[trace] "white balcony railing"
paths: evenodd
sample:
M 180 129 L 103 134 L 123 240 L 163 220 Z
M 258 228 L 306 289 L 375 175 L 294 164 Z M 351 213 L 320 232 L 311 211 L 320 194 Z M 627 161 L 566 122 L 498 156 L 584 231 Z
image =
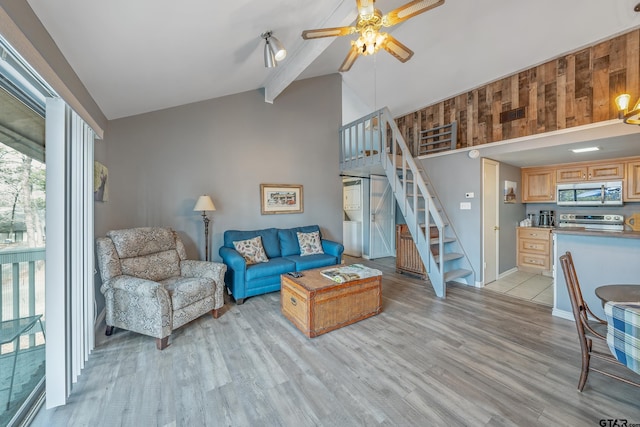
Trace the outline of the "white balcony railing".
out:
M 45 247 L 37 248 L 21 248 L 0 250 L 0 282 L 1 286 L 0 297 L 0 321 L 4 321 L 33 316 L 37 314 L 44 314 L 45 279 L 44 281 Z M 21 338 L 20 348 L 24 349 L 43 344 L 45 339 L 40 334 L 35 332 Z M 15 351 L 12 344 L 5 344 L 0 350 L 0 355 Z

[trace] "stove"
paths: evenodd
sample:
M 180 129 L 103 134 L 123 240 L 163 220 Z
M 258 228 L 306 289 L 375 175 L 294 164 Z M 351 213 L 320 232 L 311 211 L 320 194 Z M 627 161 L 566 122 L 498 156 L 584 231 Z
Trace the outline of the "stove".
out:
M 592 215 L 578 214 L 560 214 L 558 218 L 559 220 L 558 227 L 578 227 L 587 229 L 609 231 L 624 231 L 624 216 L 615 214 Z

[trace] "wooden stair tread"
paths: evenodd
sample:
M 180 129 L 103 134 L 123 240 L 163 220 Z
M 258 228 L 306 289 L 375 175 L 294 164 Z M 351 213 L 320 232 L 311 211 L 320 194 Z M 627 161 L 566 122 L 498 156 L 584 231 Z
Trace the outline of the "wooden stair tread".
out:
M 456 241 L 456 238 L 450 237 L 445 237 L 443 240 L 444 244 L 449 243 Z M 430 245 L 432 245 L 439 244 L 439 240 L 436 236 L 436 238 L 431 238 L 430 241 Z
M 446 262 L 451 261 L 457 259 L 463 258 L 464 256 L 464 254 L 452 252 L 450 253 L 445 253 L 443 256 L 443 261 Z M 439 263 L 439 258 L 440 257 L 436 258 L 436 263 Z
M 473 273 L 471 270 L 465 269 L 455 269 L 457 270 L 453 270 L 445 272 L 444 277 L 445 282 L 457 279 L 458 278 L 465 277 L 470 275 Z

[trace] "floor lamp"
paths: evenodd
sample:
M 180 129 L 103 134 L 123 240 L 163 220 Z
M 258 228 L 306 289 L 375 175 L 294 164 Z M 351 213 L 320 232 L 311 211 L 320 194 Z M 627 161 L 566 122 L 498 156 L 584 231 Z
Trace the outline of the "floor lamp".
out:
M 204 224 L 205 246 L 205 260 L 209 262 L 209 250 L 208 246 L 209 240 L 208 233 L 209 235 L 209 224 L 210 220 L 205 213 L 208 211 L 215 211 L 216 209 L 210 196 L 206 195 L 201 195 L 198 199 L 194 208 L 194 211 L 201 211 Z

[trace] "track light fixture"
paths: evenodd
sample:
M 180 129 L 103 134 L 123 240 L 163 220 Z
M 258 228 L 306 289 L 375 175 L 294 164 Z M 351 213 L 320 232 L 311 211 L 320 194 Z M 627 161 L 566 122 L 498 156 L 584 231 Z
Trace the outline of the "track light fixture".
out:
M 265 40 L 264 53 L 264 59 L 265 67 L 270 68 L 277 66 L 277 62 L 281 61 L 285 58 L 287 53 L 286 50 L 282 44 L 277 38 L 272 35 L 272 31 L 267 31 L 261 34 L 261 36 Z

